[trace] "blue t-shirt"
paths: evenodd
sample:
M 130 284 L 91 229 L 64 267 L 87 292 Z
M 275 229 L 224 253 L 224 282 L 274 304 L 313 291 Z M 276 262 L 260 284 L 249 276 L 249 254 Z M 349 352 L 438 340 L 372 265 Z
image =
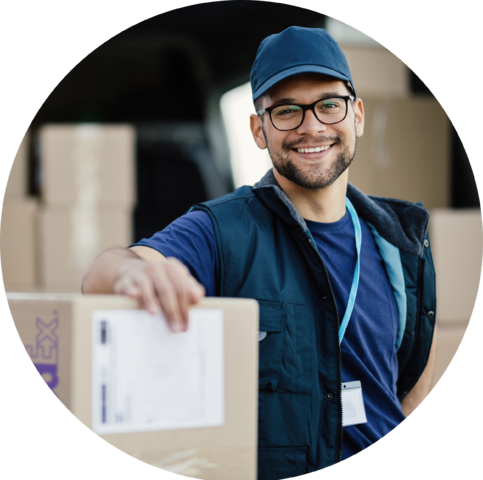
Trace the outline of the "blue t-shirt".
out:
M 343 460 L 372 444 L 389 432 L 405 418 L 396 395 L 396 384 L 398 368 L 395 346 L 398 324 L 398 315 L 395 299 L 384 266 L 373 237 L 366 223 L 361 219 L 362 239 L 360 280 L 355 305 L 341 345 L 342 357 L 342 378 L 344 382 L 361 381 L 367 419 L 367 423 L 344 428 Z M 205 288 L 208 296 L 218 296 L 220 279 L 216 240 L 211 219 L 205 212 L 195 211 L 182 216 L 166 228 L 149 239 L 143 239 L 137 244 L 154 248 L 167 257 L 175 257 L 188 267 L 191 273 Z M 345 311 L 353 278 L 357 258 L 354 229 L 348 210 L 342 219 L 333 223 L 321 223 L 305 220 L 329 273 L 339 313 L 341 320 Z

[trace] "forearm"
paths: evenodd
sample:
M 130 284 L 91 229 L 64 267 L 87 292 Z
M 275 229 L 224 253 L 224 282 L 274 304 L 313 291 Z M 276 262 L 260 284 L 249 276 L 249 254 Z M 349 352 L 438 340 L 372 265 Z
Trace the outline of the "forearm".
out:
M 106 251 L 101 254 L 93 261 L 83 278 L 82 285 L 82 292 L 86 294 L 110 294 L 114 293 L 114 285 L 121 274 L 134 263 L 145 262 L 135 252 L 125 248 L 114 248 Z
M 408 416 L 413 412 L 426 397 L 430 390 L 432 380 L 434 371 L 436 352 L 436 327 L 433 336 L 433 340 L 427 365 L 426 366 L 417 383 L 401 402 L 401 407 L 404 415 Z

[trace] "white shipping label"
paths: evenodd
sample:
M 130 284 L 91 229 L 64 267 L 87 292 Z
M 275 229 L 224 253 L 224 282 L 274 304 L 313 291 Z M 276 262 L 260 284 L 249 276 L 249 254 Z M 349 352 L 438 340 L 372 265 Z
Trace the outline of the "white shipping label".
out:
M 95 432 L 101 434 L 215 426 L 224 425 L 224 358 L 223 313 L 222 309 L 191 309 L 189 313 L 189 327 L 187 332 L 173 333 L 169 330 L 166 319 L 161 315 L 152 315 L 143 310 L 99 310 L 92 313 L 92 343 L 93 347 L 92 370 L 92 404 L 93 410 L 92 427 Z

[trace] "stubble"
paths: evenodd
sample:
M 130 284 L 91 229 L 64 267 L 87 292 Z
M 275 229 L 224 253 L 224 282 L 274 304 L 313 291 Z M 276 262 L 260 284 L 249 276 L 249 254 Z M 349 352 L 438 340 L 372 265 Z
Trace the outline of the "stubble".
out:
M 268 149 L 273 165 L 279 174 L 301 187 L 312 190 L 324 189 L 333 184 L 351 164 L 355 156 L 357 136 L 355 136 L 354 146 L 353 150 L 341 136 L 336 136 L 330 137 L 324 136 L 320 136 L 313 139 L 311 143 L 333 143 L 335 147 L 342 146 L 342 149 L 332 164 L 327 166 L 322 162 L 303 170 L 294 163 L 290 157 L 290 152 L 295 146 L 300 147 L 304 146 L 299 142 L 283 142 L 280 150 L 276 151 L 268 147 Z M 262 128 L 267 146 L 269 145 L 264 126 Z

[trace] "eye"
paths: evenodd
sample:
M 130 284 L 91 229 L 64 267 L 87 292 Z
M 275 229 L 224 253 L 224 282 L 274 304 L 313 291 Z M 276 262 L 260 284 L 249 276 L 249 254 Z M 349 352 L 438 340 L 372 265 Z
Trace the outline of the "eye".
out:
M 339 112 L 345 109 L 345 103 L 341 99 L 337 98 L 326 99 L 322 100 L 316 105 L 316 109 L 319 113 L 324 114 L 330 114 Z
M 327 100 L 329 101 L 325 101 L 321 102 L 320 107 L 324 109 L 331 109 L 338 108 L 340 107 L 340 103 L 337 101 L 331 100 Z
M 272 111 L 272 115 L 278 117 L 276 118 L 289 117 L 299 114 L 301 112 L 301 108 L 295 105 L 282 105 L 277 107 Z

